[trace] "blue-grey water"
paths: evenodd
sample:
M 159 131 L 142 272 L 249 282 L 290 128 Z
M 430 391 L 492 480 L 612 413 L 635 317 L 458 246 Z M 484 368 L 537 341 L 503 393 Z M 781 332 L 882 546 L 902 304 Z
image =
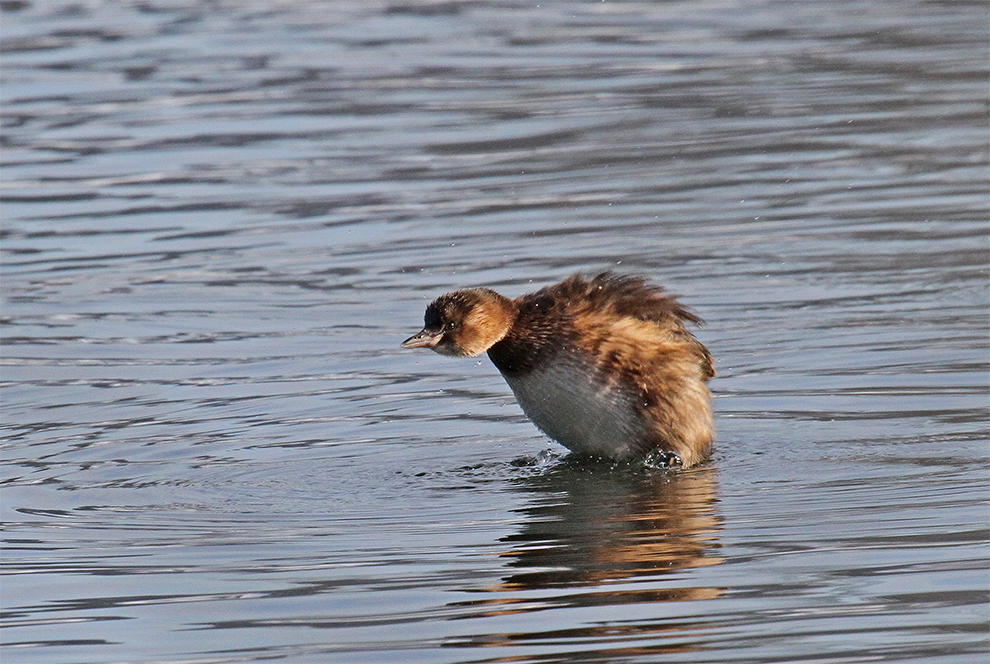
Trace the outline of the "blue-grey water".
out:
M 817 662 L 986 662 L 990 646 L 988 351 L 988 17 L 985 3 L 870 0 L 786 1 L 196 1 L 0 1 L 2 136 L 2 559 L 0 653 L 4 663 L 459 662 Z M 396 347 L 420 326 L 425 305 L 444 290 L 485 284 L 513 297 L 577 273 L 605 269 L 646 275 L 671 289 L 708 322 L 697 334 L 716 358 L 717 444 L 710 462 L 682 473 L 574 462 L 527 421 L 488 358 L 459 361 Z

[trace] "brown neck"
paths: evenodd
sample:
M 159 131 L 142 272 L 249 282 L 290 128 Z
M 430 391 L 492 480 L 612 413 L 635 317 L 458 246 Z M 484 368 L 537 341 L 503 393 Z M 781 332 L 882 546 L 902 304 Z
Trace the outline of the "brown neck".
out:
M 467 354 L 474 356 L 485 352 L 509 333 L 516 319 L 517 307 L 513 301 L 487 289 L 478 289 L 475 293 L 478 301 L 464 319 L 464 327 L 468 337 L 461 344 Z

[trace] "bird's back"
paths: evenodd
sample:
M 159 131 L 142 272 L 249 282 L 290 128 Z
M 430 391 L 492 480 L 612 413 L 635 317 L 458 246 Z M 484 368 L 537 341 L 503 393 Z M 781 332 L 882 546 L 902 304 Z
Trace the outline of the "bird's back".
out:
M 505 338 L 489 350 L 489 355 L 506 379 L 527 415 L 546 433 L 575 452 L 620 458 L 644 455 L 657 447 L 677 454 L 686 466 L 704 458 L 711 440 L 711 412 L 709 394 L 704 382 L 714 375 L 709 353 L 685 328 L 684 322 L 699 323 L 699 319 L 681 306 L 674 297 L 638 278 L 604 273 L 588 280 L 577 276 L 515 300 L 518 311 L 515 323 Z

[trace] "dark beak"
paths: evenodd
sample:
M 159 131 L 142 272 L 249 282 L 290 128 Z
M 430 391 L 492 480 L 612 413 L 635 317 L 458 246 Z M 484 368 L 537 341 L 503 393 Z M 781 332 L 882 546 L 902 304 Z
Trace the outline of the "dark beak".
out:
M 415 335 L 407 339 L 401 343 L 401 348 L 433 348 L 442 339 L 442 332 L 431 332 L 424 329 Z

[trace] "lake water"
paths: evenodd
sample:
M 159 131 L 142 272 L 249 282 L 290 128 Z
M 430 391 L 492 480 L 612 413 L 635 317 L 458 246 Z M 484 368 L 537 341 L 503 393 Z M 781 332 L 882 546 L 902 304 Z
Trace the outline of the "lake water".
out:
M 0 1 L 3 43 L 2 367 L 3 661 L 7 663 L 480 662 L 980 662 L 990 653 L 988 349 L 988 15 L 983 1 L 637 1 L 131 2 Z M 697 334 L 715 356 L 716 449 L 709 463 L 680 473 L 576 462 L 529 424 L 488 358 L 459 361 L 397 347 L 421 325 L 424 306 L 442 291 L 485 284 L 513 297 L 577 273 L 605 269 L 645 275 L 670 288 L 708 322 Z

